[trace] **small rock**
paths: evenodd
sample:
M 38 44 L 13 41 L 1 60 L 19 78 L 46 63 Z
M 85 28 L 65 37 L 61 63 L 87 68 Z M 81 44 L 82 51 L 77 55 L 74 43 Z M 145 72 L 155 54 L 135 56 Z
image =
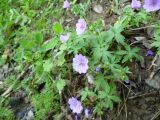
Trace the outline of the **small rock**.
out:
M 134 37 L 137 41 L 141 41 L 147 38 L 145 37 L 140 37 L 142 36 L 138 37 Z
M 150 86 L 157 89 L 160 89 L 160 79 L 159 81 L 160 76 L 160 72 L 156 73 L 152 79 L 149 78 L 144 81 Z
M 32 107 L 28 106 L 24 106 L 26 107 L 21 107 L 23 108 L 19 109 L 19 111 L 16 116 L 18 120 L 20 119 L 21 120 L 33 120 L 34 119 L 34 115 L 33 111 L 34 111 Z
M 93 9 L 96 13 L 100 13 L 99 14 L 103 12 L 103 7 L 102 6 L 98 4 L 99 5 L 95 5 L 94 4 Z
M 4 82 L 0 81 L 0 85 L 3 85 L 3 83 Z
M 88 83 L 93 84 L 94 83 L 94 79 L 92 75 L 87 73 L 87 77 Z
M 32 110 L 30 110 L 27 115 L 26 118 L 26 120 L 33 120 L 34 116 L 34 114 Z
M 149 40 L 145 37 L 140 37 L 142 36 L 138 37 L 135 37 L 135 38 L 137 41 L 138 42 L 142 43 L 146 48 L 151 49 L 151 44 Z

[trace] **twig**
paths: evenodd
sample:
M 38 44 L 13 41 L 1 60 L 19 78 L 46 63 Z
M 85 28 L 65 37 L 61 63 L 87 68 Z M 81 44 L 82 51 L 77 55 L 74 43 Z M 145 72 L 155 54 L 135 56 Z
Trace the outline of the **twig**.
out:
M 139 40 L 132 42 L 130 45 L 130 46 L 137 43 L 139 43 L 143 40 Z
M 151 64 L 148 69 L 149 70 L 154 66 L 156 66 L 155 61 L 157 60 L 158 56 L 156 54 L 154 58 L 151 63 Z
M 126 97 L 126 100 L 124 97 L 124 102 L 117 116 L 117 118 L 120 114 L 128 98 L 130 92 L 130 88 Z
M 150 81 L 154 76 L 156 72 L 152 71 L 150 74 L 148 79 L 145 80 Z
M 124 104 L 126 116 L 127 119 L 127 107 L 126 103 L 129 93 L 128 94 L 126 98 L 125 97 L 124 88 L 123 90 L 124 102 L 125 100 Z
M 151 26 L 138 27 L 140 28 L 128 29 L 131 31 L 139 30 L 148 28 L 155 27 L 154 25 L 150 25 Z
M 130 100 L 140 97 L 146 96 L 158 93 L 154 91 L 155 92 L 146 93 L 142 94 L 140 93 L 134 96 L 128 97 L 128 100 Z
M 17 81 L 8 88 L 1 96 L 4 97 L 8 97 L 8 95 L 12 90 L 14 86 L 15 86 L 17 82 L 23 79 L 23 78 L 26 74 L 29 69 L 28 67 L 30 66 L 28 65 L 27 64 L 24 70 L 21 74 L 17 76 Z
M 151 119 L 151 120 L 155 120 L 160 114 L 160 109 Z

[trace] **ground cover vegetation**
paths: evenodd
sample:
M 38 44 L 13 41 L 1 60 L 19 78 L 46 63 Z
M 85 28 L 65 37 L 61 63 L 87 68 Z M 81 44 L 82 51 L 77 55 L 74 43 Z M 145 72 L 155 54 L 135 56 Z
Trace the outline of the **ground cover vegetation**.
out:
M 117 15 L 115 22 L 106 25 L 104 20 L 100 18 L 90 21 L 89 16 L 91 12 L 104 12 L 101 7 L 97 5 L 99 1 L 91 0 L 87 0 L 83 1 L 79 0 L 25 0 L 5 0 L 0 3 L 0 65 L 2 69 L 7 64 L 9 70 L 5 76 L 0 78 L 0 119 L 4 120 L 25 119 L 43 120 L 48 119 L 63 120 L 67 119 L 71 120 L 88 119 L 96 119 L 105 120 L 106 111 L 112 111 L 117 104 L 123 101 L 119 88 L 119 84 L 127 84 L 130 80 L 133 73 L 132 69 L 130 69 L 130 64 L 134 64 L 134 62 L 141 63 L 145 60 L 140 53 L 142 48 L 130 41 L 130 30 L 148 28 L 152 28 L 152 36 L 148 37 L 151 39 L 150 47 L 146 49 L 146 56 L 159 58 L 160 52 L 160 23 L 157 17 L 158 11 L 160 8 L 160 0 L 147 0 L 141 1 L 133 0 L 129 2 L 122 7 L 123 2 L 118 0 L 106 1 L 110 6 L 110 12 Z M 21 104 L 27 107 L 28 112 L 20 113 Z

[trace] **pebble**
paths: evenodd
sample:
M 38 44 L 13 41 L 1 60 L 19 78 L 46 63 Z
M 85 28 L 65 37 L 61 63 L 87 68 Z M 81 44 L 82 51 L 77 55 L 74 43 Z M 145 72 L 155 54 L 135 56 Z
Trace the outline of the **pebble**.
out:
M 17 114 L 16 118 L 17 116 L 17 119 L 22 120 L 33 120 L 34 119 L 34 115 L 33 108 L 31 107 L 22 107 Z

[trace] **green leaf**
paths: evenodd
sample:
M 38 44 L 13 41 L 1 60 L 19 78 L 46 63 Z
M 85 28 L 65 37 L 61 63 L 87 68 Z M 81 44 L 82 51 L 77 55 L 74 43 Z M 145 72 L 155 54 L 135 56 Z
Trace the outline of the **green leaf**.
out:
M 42 43 L 43 41 L 43 34 L 41 32 L 37 32 L 35 35 L 35 39 L 37 43 Z
M 64 64 L 65 60 L 65 53 L 62 51 L 59 52 L 55 55 L 59 57 L 58 58 L 57 64 L 58 66 L 62 66 Z
M 108 99 L 107 102 L 107 107 L 111 109 L 112 111 L 113 107 L 113 103 L 111 99 Z
M 120 55 L 124 55 L 128 53 L 124 50 L 118 50 L 114 52 L 116 53 L 114 54 Z
M 25 39 L 26 40 L 20 40 L 20 44 L 22 48 L 27 49 L 31 49 L 35 47 L 36 45 L 34 41 L 33 40 L 29 40 Z
M 61 24 L 60 23 L 56 23 L 53 25 L 53 29 L 56 34 L 61 34 L 63 32 L 63 28 Z
M 110 30 L 106 31 L 101 33 L 101 34 L 103 38 L 102 38 L 105 42 L 106 44 L 106 42 L 109 43 L 113 40 L 114 36 L 114 33 Z
M 116 34 L 115 33 L 115 38 L 117 42 L 123 44 L 125 39 L 124 35 L 123 37 L 120 33 Z
M 122 62 L 123 63 L 128 61 L 132 61 L 133 58 L 136 58 L 137 60 L 141 60 L 141 58 L 138 54 L 138 52 L 140 49 L 136 47 L 132 49 L 129 45 L 125 45 L 126 50 L 126 54 L 123 59 Z
M 103 87 L 104 88 L 106 84 L 106 80 L 105 82 L 104 77 L 103 75 L 98 75 L 96 78 L 95 82 L 96 88 L 95 86 L 95 91 L 99 90 L 100 87 Z
M 102 99 L 107 97 L 107 96 L 106 92 L 102 91 L 99 91 L 98 94 L 98 98 Z
M 84 90 L 80 93 L 81 95 L 81 101 L 83 101 L 87 98 L 88 94 L 86 90 Z
M 110 91 L 110 87 L 108 83 L 105 83 L 105 93 L 108 94 L 109 94 Z
M 58 44 L 59 40 L 56 38 L 51 39 L 49 42 L 48 42 L 42 45 L 42 47 L 40 49 L 41 52 L 45 52 L 49 50 L 54 49 L 57 44 Z
M 87 86 L 84 90 L 82 90 L 80 94 L 81 94 L 81 101 L 85 100 L 87 97 L 88 96 L 93 96 L 91 97 L 95 96 L 95 93 L 89 90 Z
M 60 91 L 62 91 L 66 84 L 65 80 L 57 80 L 56 85 L 57 89 Z
M 151 45 L 151 46 L 155 47 L 160 48 L 160 41 L 154 41 Z
M 64 43 L 62 44 L 61 45 L 59 49 L 62 51 L 66 50 L 67 49 L 67 45 Z
M 93 59 L 96 61 L 100 61 L 101 57 L 102 57 L 102 53 L 100 52 L 100 48 L 98 46 L 97 48 L 93 48 Z
M 124 56 L 124 57 L 122 61 L 122 63 L 124 63 L 130 60 L 131 60 L 131 56 L 128 55 Z
M 53 64 L 51 60 L 49 58 L 48 61 L 47 59 L 43 65 L 44 71 L 49 72 L 50 72 L 53 67 Z
M 121 101 L 119 97 L 117 96 L 109 96 L 109 98 L 115 102 L 120 102 Z

